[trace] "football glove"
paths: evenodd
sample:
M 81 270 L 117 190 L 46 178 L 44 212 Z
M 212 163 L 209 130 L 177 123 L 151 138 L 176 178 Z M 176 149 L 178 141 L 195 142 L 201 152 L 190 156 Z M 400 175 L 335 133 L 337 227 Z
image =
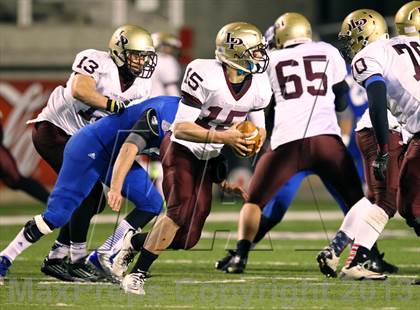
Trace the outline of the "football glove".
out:
M 116 113 L 119 114 L 123 112 L 128 105 L 129 102 L 127 101 L 121 101 L 113 99 L 108 98 L 107 102 L 107 106 L 106 110 L 112 113 Z
M 389 159 L 389 155 L 388 153 L 384 153 L 379 151 L 377 154 L 376 158 L 372 164 L 374 175 L 377 181 L 384 181 L 386 176 L 386 174 L 387 164 Z

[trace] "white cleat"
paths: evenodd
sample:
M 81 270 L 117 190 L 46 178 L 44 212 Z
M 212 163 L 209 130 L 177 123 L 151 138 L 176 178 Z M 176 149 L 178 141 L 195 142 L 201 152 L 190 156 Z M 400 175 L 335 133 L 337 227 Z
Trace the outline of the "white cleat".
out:
M 111 269 L 112 270 L 112 274 L 122 279 L 124 273 L 126 272 L 130 264 L 133 260 L 135 256 L 138 252 L 134 250 L 131 243 L 131 239 L 133 235 L 137 233 L 137 231 L 133 229 L 128 229 L 123 238 L 122 246 L 118 254 L 114 258 Z
M 361 264 L 362 263 L 357 264 L 354 266 L 349 268 L 345 267 L 343 267 L 340 273 L 340 279 L 347 280 L 387 280 L 387 275 L 375 272 L 374 272 L 368 269 L 370 265 L 370 261 L 366 261 L 365 263 Z
M 3 286 L 4 284 L 4 277 L 0 276 L 0 286 Z
M 142 273 L 133 273 L 126 275 L 123 279 L 121 283 L 121 287 L 124 291 L 126 293 L 130 293 L 140 295 L 145 295 L 144 286 L 145 279 L 145 275 Z
M 335 251 L 331 248 L 329 247 L 325 247 L 322 251 L 318 253 L 317 258 L 316 258 L 319 265 L 319 267 L 320 271 L 328 277 L 337 277 L 337 267 L 339 263 L 340 257 L 336 256 Z

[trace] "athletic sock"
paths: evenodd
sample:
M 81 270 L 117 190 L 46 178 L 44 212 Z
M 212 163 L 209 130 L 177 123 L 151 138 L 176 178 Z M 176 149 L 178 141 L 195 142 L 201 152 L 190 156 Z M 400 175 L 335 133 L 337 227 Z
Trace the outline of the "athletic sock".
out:
M 65 257 L 69 255 L 70 250 L 70 246 L 62 243 L 57 240 L 56 240 L 53 245 L 48 255 L 48 258 L 53 259 L 62 259 Z
M 355 237 L 355 243 L 356 243 L 370 250 L 378 239 L 384 228 L 389 219 L 389 218 L 386 212 L 376 204 L 369 206 L 363 216 L 361 225 Z
M 6 256 L 11 262 L 26 249 L 33 244 L 25 238 L 24 232 L 24 228 L 22 228 L 13 241 L 9 243 L 9 244 L 1 253 L 0 251 L 0 256 Z
M 155 260 L 158 258 L 158 255 L 154 254 L 143 248 L 140 253 L 140 255 L 136 263 L 132 269 L 133 270 L 129 273 L 137 273 L 141 272 L 142 273 L 146 273 Z
M 333 240 L 331 241 L 330 246 L 334 251 L 335 253 L 335 255 L 340 256 L 346 247 L 352 240 L 351 238 L 347 236 L 342 230 L 338 231 Z
M 98 249 L 98 252 L 103 253 L 107 253 L 114 254 L 114 252 L 118 251 L 121 246 L 122 240 L 126 231 L 129 229 L 134 229 L 126 220 L 122 220 L 116 229 L 106 240 Z
M 345 266 L 346 268 L 350 268 L 349 267 L 355 257 L 357 253 L 358 249 L 360 246 L 361 245 L 355 243 L 353 244 L 348 257 L 346 261 Z
M 86 242 L 81 243 L 71 242 L 70 249 L 70 259 L 73 263 L 81 259 L 82 258 L 87 256 L 87 247 Z
M 367 198 L 363 197 L 362 199 L 358 201 L 355 205 L 353 205 L 346 215 L 341 226 L 339 230 L 345 233 L 349 238 L 354 239 L 357 232 L 358 232 L 360 225 L 362 221 L 363 215 L 372 204 Z
M 134 250 L 139 251 L 142 249 L 146 239 L 148 235 L 148 232 L 144 232 L 146 233 L 139 233 L 132 236 L 131 241 L 131 245 L 133 246 Z
M 247 259 L 249 251 L 250 251 L 252 243 L 251 242 L 251 241 L 244 239 L 237 241 L 237 254 L 242 258 Z

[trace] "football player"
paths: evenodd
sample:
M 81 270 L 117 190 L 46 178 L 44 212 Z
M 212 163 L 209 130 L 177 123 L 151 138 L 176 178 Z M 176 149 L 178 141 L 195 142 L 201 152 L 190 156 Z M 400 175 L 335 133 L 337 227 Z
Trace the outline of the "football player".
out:
M 182 45 L 181 41 L 176 36 L 169 33 L 161 32 L 152 33 L 152 38 L 158 57 L 159 61 L 156 67 L 156 69 L 151 79 L 152 83 L 151 97 L 164 95 L 171 96 L 180 96 L 179 84 L 181 77 L 181 68 L 178 59 Z
M 271 137 L 271 150 L 265 153 L 258 162 L 250 183 L 249 196 L 240 213 L 236 254 L 222 269 L 229 273 L 240 273 L 244 271 L 251 246 L 257 232 L 262 209 L 287 180 L 297 172 L 311 170 L 331 184 L 349 208 L 364 197 L 360 180 L 352 159 L 341 138 L 335 110 L 344 110 L 343 99 L 349 89 L 345 79 L 347 66 L 336 48 L 326 43 L 312 41 L 312 32 L 310 23 L 303 15 L 296 13 L 285 13 L 277 19 L 275 26 L 275 37 L 277 50 L 270 53 L 270 64 L 267 70 L 276 99 L 274 128 Z
M 149 220 L 161 212 L 163 204 L 163 198 L 157 191 L 145 170 L 136 163 L 131 162 L 127 164 L 118 160 L 116 151 L 123 155 L 128 153 L 134 156 L 140 152 L 149 149 L 158 148 L 165 133 L 175 117 L 179 101 L 179 97 L 157 97 L 128 108 L 120 114 L 106 117 L 94 123 L 85 126 L 71 137 L 65 147 L 63 162 L 56 183 L 48 201 L 47 207 L 43 213 L 28 221 L 15 238 L 0 254 L 0 282 L 2 282 L 15 258 L 43 236 L 64 225 L 70 220 L 74 211 L 81 207 L 82 202 L 89 194 L 94 185 L 100 181 L 110 186 L 113 163 L 117 157 L 115 170 L 124 165 L 125 181 L 117 188 L 115 184 L 115 176 L 108 197 L 121 197 L 121 193 L 135 204 L 136 208 Z
M 72 66 L 73 72 L 65 85 L 57 87 L 51 94 L 47 105 L 35 120 L 29 122 L 34 123 L 33 136 L 34 145 L 38 152 L 58 174 L 62 163 L 64 147 L 71 136 L 84 126 L 106 115 L 122 112 L 126 106 L 126 102 L 135 99 L 145 100 L 150 96 L 151 86 L 151 77 L 156 66 L 157 58 L 150 34 L 142 28 L 134 25 L 124 25 L 115 30 L 110 39 L 107 52 L 91 49 L 84 50 L 77 54 Z M 60 230 L 60 233 L 49 254 L 46 258 L 41 269 L 44 273 L 65 279 L 69 278 L 67 270 L 73 275 L 79 278 L 94 278 L 94 273 L 84 261 L 87 255 L 86 238 L 90 221 L 93 215 L 103 210 L 105 201 L 102 197 L 102 185 L 99 181 L 94 187 L 81 208 L 77 209 L 72 220 Z M 135 209 L 120 224 L 116 230 L 113 237 L 123 235 L 126 229 L 139 226 L 139 210 Z M 64 259 L 70 255 L 70 264 Z
M 171 133 L 167 133 L 160 150 L 164 173 L 163 188 L 167 204 L 167 213 L 157 221 L 147 238 L 137 262 L 129 274 L 124 277 L 121 285 L 126 293 L 144 294 L 144 284 L 145 274 L 161 252 L 168 247 L 175 249 L 190 249 L 199 241 L 204 223 L 211 209 L 212 191 L 212 182 L 219 182 L 223 179 L 211 172 L 217 164 L 220 152 L 224 145 L 229 145 L 242 155 L 247 153 L 255 142 L 245 139 L 249 136 L 236 129 L 239 122 L 249 118 L 257 127 L 262 138 L 259 149 L 265 140 L 264 108 L 268 105 L 272 93 L 268 79 L 265 73 L 269 59 L 267 54 L 265 41 L 259 29 L 252 25 L 241 21 L 225 25 L 216 35 L 216 59 L 197 59 L 191 62 L 186 69 L 182 85 L 182 97 Z M 135 250 L 129 240 L 131 236 L 127 235 L 123 242 L 123 247 L 114 260 L 113 270 L 120 277 L 128 267 L 127 263 L 132 257 Z
M 354 79 L 366 89 L 369 103 L 369 112 L 374 134 L 370 132 L 360 132 L 361 149 L 366 148 L 367 155 L 366 162 L 372 164 L 371 181 L 371 186 L 376 188 L 375 203 L 363 209 L 354 208 L 355 213 L 348 212 L 341 227 L 350 221 L 354 224 L 346 231 L 342 229 L 339 233 L 343 239 L 347 238 L 354 241 L 349 257 L 340 273 L 344 279 L 386 279 L 384 275 L 367 270 L 370 263 L 369 250 L 382 232 L 391 215 L 395 212 L 395 192 L 396 192 L 400 150 L 396 145 L 401 138 L 398 134 L 388 130 L 394 126 L 387 116 L 387 104 L 389 110 L 413 137 L 409 143 L 400 171 L 397 195 L 398 212 L 406 219 L 408 224 L 419 234 L 418 220 L 420 212 L 418 184 L 420 179 L 420 154 L 418 146 L 420 127 L 420 76 L 416 66 L 420 60 L 419 21 L 419 1 L 406 4 L 398 11 L 395 20 L 399 36 L 388 40 L 387 26 L 383 17 L 373 10 L 363 9 L 354 11 L 344 19 L 338 39 L 343 43 L 342 52 L 351 63 Z M 380 186 L 386 187 L 387 192 L 382 192 Z M 336 236 L 333 242 L 341 238 Z
M 4 182 L 5 185 L 14 190 L 21 190 L 25 192 L 36 199 L 42 202 L 46 203 L 49 195 L 49 192 L 40 183 L 33 179 L 29 177 L 22 176 L 19 171 L 16 162 L 8 148 L 3 145 L 3 132 L 2 121 L 3 115 L 0 110 L 0 180 Z

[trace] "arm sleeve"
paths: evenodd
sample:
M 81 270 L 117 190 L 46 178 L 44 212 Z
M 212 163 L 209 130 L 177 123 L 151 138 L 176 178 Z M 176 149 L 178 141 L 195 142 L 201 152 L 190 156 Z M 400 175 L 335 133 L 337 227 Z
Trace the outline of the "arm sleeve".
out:
M 346 95 L 349 91 L 349 87 L 346 81 L 342 79 L 342 81 L 338 83 L 333 85 L 332 89 L 335 95 L 334 103 L 335 105 L 335 109 L 337 112 L 341 112 L 345 110 L 348 104 L 347 100 L 346 99 Z
M 135 144 L 138 148 L 139 154 L 143 150 L 152 139 L 159 137 L 159 133 L 158 122 L 155 109 L 149 109 L 144 112 L 140 118 L 131 129 L 129 134 L 125 141 L 126 143 L 130 143 Z
M 76 55 L 75 59 L 72 65 L 72 69 L 75 73 L 79 73 L 81 74 L 90 76 L 97 82 L 99 79 L 102 68 L 101 54 L 97 51 L 93 50 L 84 50 Z
M 388 129 L 387 108 L 386 85 L 382 77 L 383 76 L 375 76 L 366 80 L 365 86 L 367 90 L 368 101 L 369 105 L 369 112 L 372 124 L 375 134 L 378 145 L 382 148 L 384 146 L 388 144 Z

